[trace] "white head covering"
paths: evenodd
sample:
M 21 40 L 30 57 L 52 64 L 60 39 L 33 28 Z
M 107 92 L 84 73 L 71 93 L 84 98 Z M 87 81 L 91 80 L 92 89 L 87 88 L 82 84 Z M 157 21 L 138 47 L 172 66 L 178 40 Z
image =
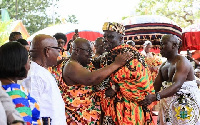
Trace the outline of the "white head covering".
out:
M 198 68 L 197 67 L 194 71 L 196 74 L 196 72 L 200 72 L 200 69 Z
M 145 48 L 147 45 L 152 45 L 151 41 L 147 41 L 149 40 L 145 41 L 146 42 L 143 44 Z

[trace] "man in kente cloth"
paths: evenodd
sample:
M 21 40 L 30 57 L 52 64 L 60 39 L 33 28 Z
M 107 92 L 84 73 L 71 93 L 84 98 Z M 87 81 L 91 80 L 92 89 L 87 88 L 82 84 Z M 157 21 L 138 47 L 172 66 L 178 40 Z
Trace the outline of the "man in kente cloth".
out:
M 150 124 L 154 124 L 150 116 L 150 111 L 154 104 L 147 107 L 138 105 L 138 102 L 144 99 L 146 95 L 150 94 L 154 94 L 154 89 L 151 76 L 146 63 L 145 64 L 144 58 L 138 51 L 137 49 L 132 46 L 123 43 L 123 35 L 125 34 L 125 30 L 124 26 L 118 23 L 105 22 L 103 26 L 104 38 L 104 46 L 108 54 L 101 56 L 100 67 L 104 67 L 109 65 L 117 58 L 115 57 L 121 53 L 130 52 L 134 54 L 134 58 L 126 63 L 126 65 L 120 68 L 104 80 L 100 85 L 96 86 L 96 92 L 97 90 L 100 97 L 101 106 L 104 114 L 102 115 L 103 119 L 103 124 L 106 125 L 143 125 L 147 123 Z
M 101 113 L 100 108 L 100 104 L 96 97 L 96 95 L 93 86 L 98 84 L 111 74 L 113 72 L 125 64 L 128 59 L 129 61 L 132 57 L 133 59 L 133 54 L 128 52 L 123 54 L 118 55 L 115 61 L 110 65 L 101 69 L 90 72 L 87 68 L 87 66 L 90 62 L 92 58 L 92 50 L 90 42 L 88 40 L 81 38 L 77 38 L 72 44 L 72 54 L 70 58 L 67 62 L 63 69 L 62 75 L 62 80 L 63 81 L 59 82 L 59 86 L 62 92 L 62 96 L 65 103 L 66 115 L 66 120 L 68 125 L 99 125 L 100 123 L 100 115 Z

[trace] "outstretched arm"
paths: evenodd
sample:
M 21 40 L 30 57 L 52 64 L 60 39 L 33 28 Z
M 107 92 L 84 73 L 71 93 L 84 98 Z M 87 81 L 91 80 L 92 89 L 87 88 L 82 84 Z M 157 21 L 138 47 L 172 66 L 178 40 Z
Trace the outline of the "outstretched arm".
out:
M 155 92 L 159 92 L 162 86 L 163 79 L 162 76 L 161 69 L 164 65 L 166 63 L 163 63 L 160 68 L 157 76 L 154 82 L 154 86 Z
M 176 64 L 175 68 L 175 72 L 172 78 L 172 82 L 173 84 L 171 86 L 164 90 L 159 93 L 161 97 L 161 99 L 164 98 L 169 97 L 173 95 L 177 92 L 179 91 L 183 84 L 186 80 L 189 72 L 190 72 L 190 65 L 187 59 L 186 61 L 186 58 L 182 57 L 181 58 Z
M 129 60 L 133 57 L 133 53 L 126 52 L 128 53 L 121 54 L 117 56 L 115 60 L 112 64 L 105 67 L 101 69 L 91 72 L 85 68 L 77 62 L 75 61 L 71 61 L 64 67 L 63 71 L 63 75 L 64 79 L 68 79 L 67 78 L 74 82 L 73 84 L 77 84 L 88 85 L 96 85 L 98 84 L 106 78 L 113 72 L 125 64 L 126 64 L 127 60 Z

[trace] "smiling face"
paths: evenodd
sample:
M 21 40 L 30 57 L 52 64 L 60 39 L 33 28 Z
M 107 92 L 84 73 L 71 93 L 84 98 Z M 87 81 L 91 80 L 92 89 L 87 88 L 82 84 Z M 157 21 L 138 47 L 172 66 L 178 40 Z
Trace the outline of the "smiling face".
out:
M 177 46 L 178 43 L 177 38 L 172 35 L 166 35 L 164 36 L 163 36 L 160 42 L 160 53 L 163 57 L 167 57 L 166 58 L 171 56 L 171 54 L 178 50 L 178 44 Z
M 73 50 L 72 52 L 73 56 L 75 53 L 78 62 L 83 66 L 86 67 L 88 63 L 89 64 L 91 62 L 92 58 L 92 51 L 93 53 L 92 49 L 91 44 L 88 40 L 81 38 L 77 38 L 73 43 L 73 48 L 72 46 Z
M 84 45 L 81 47 L 76 49 L 79 49 L 79 56 L 80 54 L 79 58 L 79 62 L 84 66 L 85 66 L 91 62 L 92 60 L 92 51 L 93 53 L 92 48 L 89 42 L 87 42 L 89 43 Z
M 122 39 L 123 39 L 122 35 L 117 33 L 118 32 L 110 31 L 104 31 L 104 48 L 106 52 L 107 50 L 107 52 L 120 45 L 123 43 Z
M 57 65 L 57 57 L 59 56 L 60 48 L 59 49 L 58 44 L 56 40 L 57 39 L 52 38 L 49 38 L 44 40 L 47 40 L 48 44 L 45 46 L 44 50 L 46 51 L 47 59 L 47 66 L 50 66 Z

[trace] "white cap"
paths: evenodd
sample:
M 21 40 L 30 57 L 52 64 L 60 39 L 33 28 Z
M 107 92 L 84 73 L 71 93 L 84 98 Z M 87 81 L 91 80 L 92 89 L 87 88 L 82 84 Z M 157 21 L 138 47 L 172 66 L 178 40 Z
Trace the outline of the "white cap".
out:
M 197 67 L 194 71 L 196 74 L 196 72 L 200 72 L 200 69 L 198 68 Z
M 145 41 L 146 42 L 143 44 L 145 48 L 147 45 L 152 45 L 151 41 L 147 41 L 149 40 Z

